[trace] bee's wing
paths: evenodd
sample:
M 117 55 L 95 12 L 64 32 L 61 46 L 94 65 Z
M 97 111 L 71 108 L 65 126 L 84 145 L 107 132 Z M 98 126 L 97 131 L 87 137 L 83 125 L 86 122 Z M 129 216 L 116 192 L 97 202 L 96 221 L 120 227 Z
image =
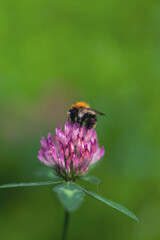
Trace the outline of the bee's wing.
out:
M 94 111 L 94 112 L 99 114 L 105 116 L 105 114 L 94 109 L 88 108 L 90 110 Z

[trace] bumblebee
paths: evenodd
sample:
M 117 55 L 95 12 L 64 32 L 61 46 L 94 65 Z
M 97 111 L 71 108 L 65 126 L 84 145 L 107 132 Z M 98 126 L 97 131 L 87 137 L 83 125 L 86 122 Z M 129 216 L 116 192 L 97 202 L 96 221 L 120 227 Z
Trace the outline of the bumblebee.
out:
M 72 123 L 76 123 L 74 122 L 80 123 L 80 126 L 85 125 L 86 125 L 87 129 L 91 129 L 95 127 L 97 123 L 97 118 L 96 114 L 104 115 L 106 115 L 98 111 L 91 108 L 90 107 L 87 103 L 83 102 L 75 102 L 71 107 L 68 112 L 68 117 L 71 122 Z

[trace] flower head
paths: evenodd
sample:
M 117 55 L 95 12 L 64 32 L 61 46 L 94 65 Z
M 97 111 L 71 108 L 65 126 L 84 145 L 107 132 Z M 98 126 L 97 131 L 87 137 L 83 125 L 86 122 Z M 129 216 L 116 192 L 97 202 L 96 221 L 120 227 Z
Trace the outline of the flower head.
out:
M 38 159 L 44 164 L 53 168 L 59 176 L 63 177 L 66 181 L 73 180 L 77 177 L 82 175 L 86 173 L 90 165 L 96 162 L 102 158 L 104 154 L 104 147 L 99 148 L 96 131 L 93 129 L 87 130 L 86 126 L 81 126 L 77 123 L 71 124 L 68 120 L 64 126 L 64 130 L 61 129 L 61 124 L 55 131 L 55 135 L 53 136 L 49 133 L 46 141 L 42 136 L 40 150 L 38 155 Z

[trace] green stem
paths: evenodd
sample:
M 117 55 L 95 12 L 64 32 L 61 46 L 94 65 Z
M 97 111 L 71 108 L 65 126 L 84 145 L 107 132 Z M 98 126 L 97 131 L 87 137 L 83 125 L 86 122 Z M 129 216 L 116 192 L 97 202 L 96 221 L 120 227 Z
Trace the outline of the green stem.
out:
M 65 212 L 64 223 L 62 235 L 62 240 L 66 240 L 67 238 L 67 233 L 69 218 L 69 213 L 66 209 Z

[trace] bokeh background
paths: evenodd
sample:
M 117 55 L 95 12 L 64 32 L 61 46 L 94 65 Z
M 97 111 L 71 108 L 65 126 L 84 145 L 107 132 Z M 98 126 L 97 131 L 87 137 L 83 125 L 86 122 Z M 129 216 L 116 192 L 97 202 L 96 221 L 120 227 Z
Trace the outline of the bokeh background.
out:
M 122 214 L 94 200 L 87 197 L 79 210 L 72 214 L 69 229 L 69 239 L 116 240 L 160 240 L 160 142 L 159 135 L 160 113 L 159 109 L 160 99 L 160 37 L 159 33 L 160 15 L 160 5 L 158 0 L 148 1 L 140 0 L 130 1 L 126 0 L 74 1 L 34 0 L 0 0 L 0 184 L 41 180 L 35 177 L 35 173 L 42 165 L 37 158 L 41 136 L 46 137 L 49 131 L 53 133 L 55 128 L 59 123 L 64 124 L 67 118 L 67 110 L 74 101 L 86 101 L 94 108 L 105 113 L 105 117 L 100 117 L 96 128 L 100 144 L 105 146 L 106 154 L 98 168 L 94 170 L 92 174 L 98 176 L 101 180 L 98 188 L 92 184 L 84 184 L 90 189 L 129 208 L 139 217 L 141 223 L 137 224 Z M 61 236 L 64 212 L 51 186 L 42 186 L 44 187 L 0 190 L 0 238 L 4 240 L 58 240 Z

